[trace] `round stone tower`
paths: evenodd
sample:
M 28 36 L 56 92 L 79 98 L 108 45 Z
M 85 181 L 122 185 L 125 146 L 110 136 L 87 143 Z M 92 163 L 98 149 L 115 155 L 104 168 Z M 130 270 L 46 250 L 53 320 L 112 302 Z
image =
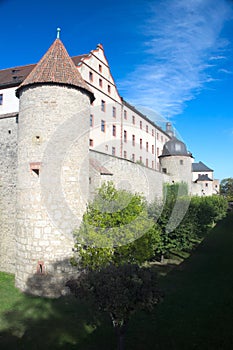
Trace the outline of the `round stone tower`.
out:
M 33 294 L 47 296 L 59 296 L 61 292 L 61 286 L 72 271 L 69 261 L 74 243 L 72 232 L 79 224 L 88 201 L 89 171 L 88 162 L 90 102 L 94 101 L 94 95 L 82 78 L 59 38 L 57 38 L 43 57 L 16 91 L 19 102 L 18 161 L 17 204 L 17 227 L 16 286 L 22 290 Z
M 188 187 L 188 192 L 191 193 L 192 177 L 192 160 L 193 158 L 191 153 L 187 151 L 186 145 L 175 137 L 173 136 L 169 141 L 165 143 L 161 156 L 159 156 L 162 172 L 169 174 L 172 182 L 183 182 L 187 183 Z

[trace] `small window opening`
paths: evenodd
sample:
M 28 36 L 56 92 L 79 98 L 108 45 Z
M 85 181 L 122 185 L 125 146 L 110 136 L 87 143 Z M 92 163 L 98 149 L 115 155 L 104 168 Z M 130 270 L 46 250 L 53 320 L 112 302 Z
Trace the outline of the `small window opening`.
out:
M 38 176 L 39 176 L 39 169 L 32 169 L 33 172 Z
M 37 268 L 37 273 L 40 274 L 44 274 L 45 273 L 45 269 L 44 262 L 42 261 L 38 261 Z
M 34 163 L 30 163 L 30 168 L 31 172 L 39 177 L 40 173 L 40 168 L 41 164 L 40 162 L 36 162 Z
M 166 168 L 162 168 L 162 172 L 165 173 L 167 173 L 167 169 Z
M 9 128 L 8 133 L 9 134 L 11 134 L 11 130 Z

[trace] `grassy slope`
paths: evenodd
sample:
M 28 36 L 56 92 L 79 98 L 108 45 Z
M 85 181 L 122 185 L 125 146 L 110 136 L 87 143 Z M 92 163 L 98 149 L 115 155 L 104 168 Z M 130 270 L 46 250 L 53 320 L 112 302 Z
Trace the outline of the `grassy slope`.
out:
M 145 350 L 199 349 L 224 350 L 233 349 L 233 216 L 232 214 L 212 230 L 209 236 L 205 239 L 192 256 L 166 276 L 160 278 L 160 284 L 165 291 L 166 295 L 163 303 L 158 306 L 152 314 L 138 313 L 131 321 L 128 328 L 126 350 Z M 96 323 L 88 306 L 81 304 L 72 298 L 64 298 L 57 300 L 52 300 L 30 297 L 22 294 L 13 287 L 13 276 L 0 273 L 0 349 L 34 349 L 73 349 L 88 350 L 92 349 L 111 350 L 115 349 L 115 337 L 107 318 L 100 319 L 96 328 L 92 325 Z
M 141 314 L 134 318 L 130 325 L 128 341 L 128 349 L 158 349 L 162 350 L 183 349 L 219 349 L 223 350 L 233 349 L 233 215 L 231 214 L 214 228 L 209 235 L 201 244 L 193 255 L 182 264 L 161 280 L 160 283 L 164 290 L 166 295 L 163 303 L 159 305 L 152 315 Z M 139 332 L 134 331 L 137 328 Z

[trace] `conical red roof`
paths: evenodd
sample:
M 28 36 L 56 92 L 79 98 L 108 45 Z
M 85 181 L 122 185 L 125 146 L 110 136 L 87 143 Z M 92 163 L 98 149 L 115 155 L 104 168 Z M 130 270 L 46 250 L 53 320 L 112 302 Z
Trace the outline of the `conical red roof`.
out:
M 52 45 L 27 77 L 22 83 L 16 91 L 16 95 L 19 96 L 19 92 L 23 87 L 36 84 L 51 83 L 66 85 L 68 85 L 82 89 L 89 93 L 91 101 L 93 101 L 94 97 L 93 93 L 89 87 L 83 79 L 80 74 L 66 50 L 63 44 L 60 39 L 56 39 Z

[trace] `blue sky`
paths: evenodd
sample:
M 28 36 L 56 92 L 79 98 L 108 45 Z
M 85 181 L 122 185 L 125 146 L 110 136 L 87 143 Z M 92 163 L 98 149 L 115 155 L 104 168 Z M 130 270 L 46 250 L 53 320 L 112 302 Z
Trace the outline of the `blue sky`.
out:
M 61 38 L 70 55 L 86 53 L 95 48 L 98 43 L 102 43 L 120 94 L 128 101 L 141 109 L 155 122 L 162 123 L 169 118 L 178 133 L 195 157 L 195 161 L 202 161 L 215 170 L 215 177 L 221 179 L 233 176 L 233 8 L 233 1 L 229 0 L 142 0 L 112 1 L 108 0 L 91 1 L 67 0 L 62 2 L 51 0 L 30 1 L 0 0 L 1 22 L 0 20 L 1 41 L 0 69 L 37 62 L 55 39 L 58 25 L 61 29 Z

